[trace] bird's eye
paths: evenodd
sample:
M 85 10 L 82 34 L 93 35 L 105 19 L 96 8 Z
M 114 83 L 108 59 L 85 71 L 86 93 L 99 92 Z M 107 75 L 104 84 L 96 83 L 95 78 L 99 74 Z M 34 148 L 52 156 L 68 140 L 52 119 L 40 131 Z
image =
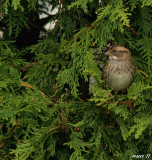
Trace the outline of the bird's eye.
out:
M 123 51 L 123 54 L 126 54 L 127 52 L 128 51 Z
M 115 50 L 112 51 L 116 54 L 117 54 L 117 51 Z

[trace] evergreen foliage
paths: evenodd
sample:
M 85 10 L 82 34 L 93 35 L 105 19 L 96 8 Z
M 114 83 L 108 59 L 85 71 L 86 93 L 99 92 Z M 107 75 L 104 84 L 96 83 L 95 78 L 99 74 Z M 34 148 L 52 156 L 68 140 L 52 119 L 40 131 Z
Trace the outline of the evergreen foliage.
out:
M 4 32 L 4 37 L 0 39 L 0 146 L 0 159 L 29 160 L 99 160 L 131 160 L 133 155 L 142 155 L 151 154 L 152 150 L 152 53 L 152 0 L 82 0 L 52 0 L 48 1 L 44 0 L 39 1 L 35 0 L 0 0 L 0 30 Z M 106 87 L 102 80 L 102 71 L 98 68 L 99 63 L 104 63 L 105 58 L 103 54 L 108 43 L 114 43 L 126 46 L 131 50 L 136 68 L 136 73 L 135 78 L 132 84 L 123 95 L 114 92 Z M 40 23 L 39 14 L 43 13 L 47 5 L 46 1 L 52 6 L 52 10 L 58 7 L 58 12 L 54 15 L 50 15 L 49 20 L 45 21 L 42 26 L 36 26 Z M 25 30 L 32 34 L 31 24 L 38 33 L 44 33 L 37 41 L 27 43 L 28 39 L 22 35 Z M 97 80 L 90 86 L 91 94 L 85 97 L 81 91 L 82 86 L 87 90 L 87 85 L 90 76 Z M 46 32 L 43 26 L 51 22 L 55 24 L 53 29 Z M 27 45 L 22 46 L 18 46 L 16 42 L 24 40 Z M 95 52 L 96 48 L 101 53 L 98 58 Z M 84 86 L 79 82 L 85 80 Z M 113 98 L 109 95 L 113 92 Z M 30 39 L 35 38 L 31 36 Z

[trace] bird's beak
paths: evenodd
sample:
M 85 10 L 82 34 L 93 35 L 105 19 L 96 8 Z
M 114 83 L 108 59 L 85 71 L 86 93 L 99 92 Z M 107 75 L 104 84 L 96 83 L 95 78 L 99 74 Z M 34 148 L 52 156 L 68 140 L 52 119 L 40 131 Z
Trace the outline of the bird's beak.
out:
M 112 51 L 110 50 L 109 50 L 105 53 L 103 54 L 110 56 Z

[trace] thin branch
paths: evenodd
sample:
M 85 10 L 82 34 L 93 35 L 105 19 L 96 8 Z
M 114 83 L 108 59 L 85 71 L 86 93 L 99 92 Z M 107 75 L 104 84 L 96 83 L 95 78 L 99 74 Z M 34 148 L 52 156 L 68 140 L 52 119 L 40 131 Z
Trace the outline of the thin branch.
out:
M 25 71 L 24 70 L 29 68 L 36 64 L 41 63 L 42 60 L 38 60 L 40 61 L 34 62 L 32 63 L 27 66 L 22 67 L 20 70 L 23 71 L 21 70 Z

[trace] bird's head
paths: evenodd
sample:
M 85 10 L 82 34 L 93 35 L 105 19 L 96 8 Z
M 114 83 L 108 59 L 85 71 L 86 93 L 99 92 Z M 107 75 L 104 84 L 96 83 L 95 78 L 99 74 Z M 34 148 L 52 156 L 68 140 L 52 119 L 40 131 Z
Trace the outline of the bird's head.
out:
M 115 45 L 113 46 L 104 54 L 109 56 L 109 59 L 113 60 L 124 61 L 131 61 L 132 60 L 130 51 L 126 48 L 123 46 L 119 45 Z

